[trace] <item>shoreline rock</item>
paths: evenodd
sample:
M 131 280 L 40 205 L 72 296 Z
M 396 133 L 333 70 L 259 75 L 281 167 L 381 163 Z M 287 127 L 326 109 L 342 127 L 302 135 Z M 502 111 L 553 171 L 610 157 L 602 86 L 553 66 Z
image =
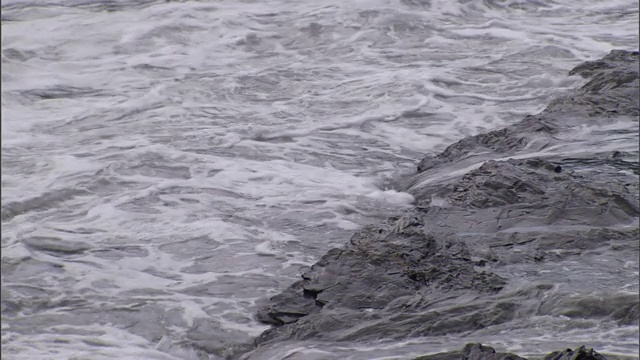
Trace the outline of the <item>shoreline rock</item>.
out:
M 476 343 L 468 343 L 462 350 L 421 356 L 417 357 L 411 360 L 527 360 L 527 359 L 511 353 L 501 353 L 497 352 L 491 347 Z M 566 349 L 562 351 L 555 351 L 544 356 L 543 360 L 604 360 L 608 359 L 591 348 L 587 349 L 584 345 L 574 350 L 570 349 Z
M 552 101 L 544 111 L 505 128 L 463 139 L 446 148 L 442 153 L 422 159 L 417 167 L 418 172 L 406 181 L 403 189 L 416 197 L 416 209 L 358 231 L 343 248 L 330 250 L 295 283 L 266 302 L 256 314 L 259 321 L 273 326 L 254 340 L 257 349 L 290 340 L 349 341 L 372 341 L 424 337 L 472 331 L 510 322 L 521 317 L 546 315 L 609 320 L 628 325 L 639 323 L 638 296 L 613 293 L 604 293 L 577 300 L 558 295 L 548 296 L 554 289 L 554 283 L 541 282 L 515 288 L 507 286 L 516 280 L 501 269 L 512 264 L 539 264 L 561 262 L 576 256 L 596 256 L 599 248 L 611 251 L 638 251 L 638 220 L 640 216 L 637 153 L 627 151 L 570 153 L 547 151 L 571 141 L 561 134 L 583 126 L 601 126 L 623 121 L 636 121 L 640 111 L 638 64 L 640 53 L 614 50 L 601 60 L 583 63 L 569 73 L 590 79 L 580 89 Z M 523 359 L 517 355 L 497 353 L 491 348 L 470 344 L 460 352 L 426 356 L 418 359 Z M 580 348 L 574 351 L 549 354 L 545 359 L 553 360 L 604 359 L 602 355 Z

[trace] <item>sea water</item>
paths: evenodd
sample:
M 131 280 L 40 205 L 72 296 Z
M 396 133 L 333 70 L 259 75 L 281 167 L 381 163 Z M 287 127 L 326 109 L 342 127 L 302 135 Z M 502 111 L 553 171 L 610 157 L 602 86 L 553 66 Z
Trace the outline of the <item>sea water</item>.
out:
M 504 126 L 543 109 L 552 98 L 583 83 L 580 77 L 566 77 L 569 70 L 584 61 L 598 59 L 613 49 L 638 50 L 638 1 L 554 0 L 354 0 L 176 1 L 2 0 L 2 359 L 219 359 L 268 328 L 255 320 L 256 301 L 284 289 L 330 248 L 343 245 L 356 229 L 412 207 L 413 197 L 390 186 L 395 178 L 413 172 L 420 158 L 466 136 Z M 472 339 L 526 355 L 554 350 L 582 342 L 612 353 L 637 355 L 637 327 L 617 327 L 587 323 L 571 328 L 562 318 L 546 317 L 515 327 L 476 333 Z M 392 359 L 462 347 L 467 338 L 452 336 L 378 344 L 324 344 L 305 342 L 285 344 L 274 353 L 261 353 L 263 359 Z M 637 254 L 602 267 L 604 282 L 615 279 L 637 294 L 638 273 Z M 637 149 L 637 132 L 612 139 L 619 148 Z M 589 143 L 591 150 L 612 145 L 609 139 Z M 571 274 L 587 278 L 587 270 Z

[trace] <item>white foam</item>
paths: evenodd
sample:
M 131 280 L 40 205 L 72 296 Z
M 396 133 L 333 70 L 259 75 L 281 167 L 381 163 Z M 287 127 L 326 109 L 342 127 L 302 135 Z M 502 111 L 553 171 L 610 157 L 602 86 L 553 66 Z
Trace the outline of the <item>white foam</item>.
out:
M 388 190 L 384 191 L 375 191 L 369 194 L 368 196 L 374 199 L 391 205 L 398 206 L 407 205 L 412 204 L 415 200 L 413 196 L 405 192 L 400 192 L 393 190 Z
M 267 240 L 255 246 L 255 250 L 257 254 L 267 256 L 273 256 L 279 253 L 273 249 L 271 241 Z
M 35 277 L 32 270 L 3 275 L 3 286 L 19 284 L 50 291 L 52 300 L 79 299 L 89 304 L 130 309 L 147 302 L 166 310 L 181 311 L 187 324 L 212 317 L 223 328 L 255 335 L 265 328 L 251 319 L 257 298 L 273 294 L 298 277 L 300 265 L 310 265 L 329 248 L 345 243 L 354 229 L 412 206 L 410 194 L 380 188 L 377 184 L 391 174 L 413 168 L 417 159 L 465 136 L 504 125 L 524 114 L 540 111 L 551 96 L 577 84 L 564 75 L 581 61 L 598 58 L 613 48 L 637 49 L 637 5 L 628 0 L 606 2 L 567 2 L 548 6 L 512 0 L 499 7 L 439 0 L 427 2 L 352 1 L 296 2 L 275 0 L 261 3 L 212 2 L 111 3 L 107 12 L 101 4 L 3 2 L 2 89 L 3 210 L 11 202 L 18 211 L 2 223 L 3 262 L 33 266 L 26 260 L 61 265 L 55 273 Z M 18 358 L 191 359 L 197 354 L 177 344 L 178 335 L 189 329 L 167 324 L 165 339 L 158 344 L 126 330 L 114 318 L 111 326 L 84 325 L 72 329 L 96 334 L 59 336 L 39 328 L 27 337 L 14 331 L 3 313 L 3 350 Z M 71 254 L 34 250 L 22 244 L 24 238 L 39 236 L 87 245 L 86 250 Z M 602 148 L 633 149 L 623 136 L 602 137 Z M 581 151 L 576 144 L 529 156 Z M 43 316 L 58 315 L 56 307 L 42 310 Z M 429 182 L 462 173 L 436 174 Z M 580 139 L 588 139 L 596 129 L 585 129 Z M 377 352 L 360 350 L 365 358 Z M 543 52 L 550 45 L 559 52 Z M 60 323 L 60 331 L 73 327 Z

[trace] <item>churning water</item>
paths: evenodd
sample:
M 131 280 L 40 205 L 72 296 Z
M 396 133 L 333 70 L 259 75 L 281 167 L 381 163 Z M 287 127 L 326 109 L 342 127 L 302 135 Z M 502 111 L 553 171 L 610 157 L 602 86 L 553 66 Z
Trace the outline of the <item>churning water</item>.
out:
M 328 249 L 346 242 L 353 230 L 411 206 L 412 196 L 389 188 L 394 177 L 414 170 L 417 160 L 463 137 L 499 127 L 541 110 L 553 96 L 579 85 L 582 79 L 565 76 L 572 67 L 617 49 L 638 49 L 638 2 L 633 0 L 356 0 L 174 1 L 2 0 L 2 355 L 4 359 L 217 359 L 235 345 L 248 341 L 266 328 L 252 319 L 256 300 L 282 290 Z M 613 353 L 637 354 L 637 327 L 617 328 L 577 323 L 572 330 L 557 318 L 540 319 L 528 329 L 500 329 L 475 335 L 474 340 L 528 354 L 565 347 L 579 341 Z M 467 339 L 453 336 L 402 343 L 322 345 L 309 343 L 290 344 L 287 356 L 311 359 L 342 358 L 367 359 L 416 354 L 460 347 Z M 637 256 L 614 262 L 617 272 L 603 276 L 620 281 L 621 288 L 637 293 L 638 271 Z M 614 139 L 616 146 L 637 148 L 637 131 L 630 136 Z M 281 359 L 283 354 L 264 354 L 264 358 Z

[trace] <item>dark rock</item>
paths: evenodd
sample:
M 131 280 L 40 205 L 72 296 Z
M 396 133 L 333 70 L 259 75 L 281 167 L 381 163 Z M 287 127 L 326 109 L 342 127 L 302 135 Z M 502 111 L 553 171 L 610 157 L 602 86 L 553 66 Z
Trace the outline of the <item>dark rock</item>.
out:
M 585 259 L 605 251 L 636 254 L 639 246 L 637 221 L 640 216 L 640 201 L 637 152 L 575 153 L 540 157 L 528 155 L 563 143 L 561 134 L 581 126 L 604 125 L 639 115 L 638 52 L 614 51 L 600 60 L 579 65 L 569 73 L 587 78 L 586 84 L 572 93 L 552 101 L 544 111 L 505 128 L 466 138 L 448 147 L 440 154 L 424 158 L 418 166 L 418 173 L 406 180 L 404 189 L 416 197 L 416 209 L 377 225 L 368 226 L 355 234 L 344 248 L 330 250 L 296 282 L 279 294 L 266 300 L 258 312 L 258 320 L 273 326 L 254 341 L 258 348 L 290 340 L 339 341 L 368 341 L 402 339 L 467 332 L 509 322 L 515 319 L 541 315 L 610 320 L 623 324 L 638 324 L 638 296 L 602 291 L 588 296 L 570 297 L 557 292 L 548 297 L 555 284 L 541 283 L 508 288 L 512 275 L 503 269 L 514 264 L 531 268 L 575 258 Z M 425 356 L 419 359 L 522 359 L 516 355 L 498 353 L 479 344 L 469 344 L 462 351 Z M 549 354 L 546 359 L 603 359 L 603 355 L 582 348 Z M 636 129 L 629 136 L 639 136 Z
M 527 360 L 517 355 L 509 353 L 497 353 L 492 347 L 486 346 L 476 343 L 469 343 L 460 351 L 456 351 L 420 356 L 412 360 Z M 607 358 L 592 349 L 586 349 L 584 345 L 574 350 L 568 349 L 561 351 L 555 351 L 545 356 L 543 360 L 606 360 Z
M 514 354 L 508 353 L 497 353 L 492 347 L 484 346 L 478 343 L 469 343 L 460 351 L 456 351 L 422 356 L 412 359 L 415 360 L 526 360 L 526 359 Z
M 505 280 L 492 273 L 476 271 L 466 245 L 453 237 L 425 233 L 419 217 L 407 215 L 390 220 L 378 226 L 370 226 L 355 234 L 345 249 L 333 249 L 302 275 L 302 279 L 280 294 L 272 298 L 269 303 L 259 311 L 258 318 L 263 322 L 279 326 L 266 332 L 258 339 L 258 343 L 273 341 L 284 336 L 299 339 L 317 338 L 362 339 L 374 340 L 391 336 L 397 338 L 420 334 L 438 334 L 482 327 L 506 321 L 511 317 L 515 304 L 498 303 L 485 306 L 476 305 L 476 311 L 456 309 L 451 310 L 448 319 L 441 319 L 438 312 L 418 314 L 418 310 L 453 298 L 464 293 L 490 294 L 499 291 L 505 285 Z M 363 324 L 351 330 L 348 324 Z M 393 334 L 387 333 L 387 329 L 395 329 Z
M 570 71 L 569 75 L 580 75 L 591 80 L 576 92 L 553 100 L 541 114 L 526 116 L 523 120 L 505 128 L 465 138 L 451 145 L 438 155 L 425 157 L 417 166 L 419 173 L 456 160 L 464 160 L 465 155 L 487 151 L 505 156 L 512 155 L 517 151 L 531 145 L 534 139 L 536 143 L 533 150 L 541 150 L 557 142 L 552 136 L 560 131 L 565 131 L 569 128 L 584 125 L 609 123 L 618 116 L 637 117 L 640 113 L 640 105 L 638 63 L 640 56 L 638 52 L 621 51 L 615 50 L 600 60 L 582 64 Z
M 586 349 L 583 345 L 581 347 L 575 350 L 567 349 L 563 351 L 557 351 L 552 353 L 545 356 L 544 360 L 606 360 L 606 357 L 598 353 L 592 349 Z

